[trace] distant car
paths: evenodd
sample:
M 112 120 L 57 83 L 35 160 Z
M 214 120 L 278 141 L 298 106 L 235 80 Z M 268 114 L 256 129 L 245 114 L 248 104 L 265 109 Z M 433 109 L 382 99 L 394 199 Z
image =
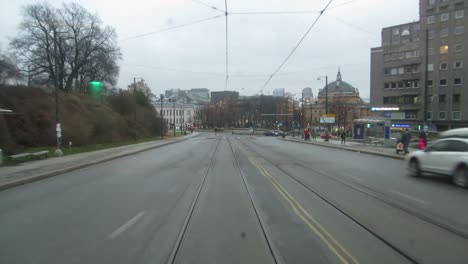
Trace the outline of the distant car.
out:
M 336 137 L 336 136 L 331 134 L 330 132 L 329 135 L 329 139 L 335 139 Z M 320 137 L 323 139 L 326 139 L 326 133 L 322 133 Z
M 286 135 L 283 131 L 279 130 L 273 130 L 269 131 L 265 131 L 264 133 L 264 136 L 279 136 Z
M 468 188 L 468 138 L 443 138 L 435 141 L 423 151 L 421 150 L 415 151 L 409 154 L 405 159 L 409 175 L 415 177 L 421 176 L 424 173 L 444 175 L 452 177 L 453 183 L 461 187 Z

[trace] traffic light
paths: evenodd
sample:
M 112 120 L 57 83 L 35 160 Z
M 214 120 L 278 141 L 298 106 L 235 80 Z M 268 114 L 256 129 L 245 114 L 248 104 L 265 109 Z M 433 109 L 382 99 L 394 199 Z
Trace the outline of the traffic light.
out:
M 102 90 L 102 82 L 98 81 L 90 81 L 89 84 L 91 96 L 95 98 L 99 98 L 101 94 Z
M 418 130 L 421 130 L 422 129 L 422 125 L 420 123 L 418 126 Z
M 369 123 L 367 123 L 367 128 L 371 128 L 371 124 Z

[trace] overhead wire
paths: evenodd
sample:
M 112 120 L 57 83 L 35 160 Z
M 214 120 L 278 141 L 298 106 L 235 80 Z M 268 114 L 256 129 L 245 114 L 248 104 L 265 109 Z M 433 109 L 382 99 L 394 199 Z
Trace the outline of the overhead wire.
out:
M 299 41 L 286 58 L 279 66 L 269 77 L 263 86 L 258 93 L 262 93 L 264 88 L 266 87 L 271 80 L 280 70 L 290 58 L 294 53 L 310 32 L 319 20 L 330 5 L 333 1 L 334 0 L 330 0 L 314 21 Z
M 209 8 L 214 10 L 217 11 L 224 13 L 226 13 L 226 10 L 222 10 L 222 9 L 216 7 L 216 6 L 204 3 L 204 2 L 197 0 L 191 0 L 194 2 Z
M 327 15 L 326 16 L 334 19 L 339 22 L 355 29 L 368 34 L 374 37 L 375 38 L 377 38 L 375 33 L 372 32 L 362 27 L 352 23 L 346 21 L 338 17 L 336 17 L 327 13 Z
M 144 37 L 164 32 L 181 28 L 190 26 L 201 23 L 219 18 L 223 16 L 224 15 L 218 15 L 194 21 L 187 23 L 178 25 L 158 30 L 140 34 L 120 39 L 120 41 L 125 41 Z

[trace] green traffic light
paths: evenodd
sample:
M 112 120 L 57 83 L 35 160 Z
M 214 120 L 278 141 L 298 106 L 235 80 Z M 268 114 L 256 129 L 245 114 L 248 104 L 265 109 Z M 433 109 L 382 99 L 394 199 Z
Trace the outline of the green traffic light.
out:
M 90 91 L 92 96 L 95 97 L 99 97 L 101 95 L 102 87 L 102 82 L 98 81 L 91 81 L 90 83 L 89 81 Z

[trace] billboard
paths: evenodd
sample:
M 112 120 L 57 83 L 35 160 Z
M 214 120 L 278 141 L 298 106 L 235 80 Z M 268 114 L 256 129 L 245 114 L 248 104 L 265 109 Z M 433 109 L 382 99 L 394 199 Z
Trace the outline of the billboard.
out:
M 320 118 L 320 123 L 328 124 L 332 124 L 335 123 L 335 114 L 329 114 L 325 115 L 321 115 Z

